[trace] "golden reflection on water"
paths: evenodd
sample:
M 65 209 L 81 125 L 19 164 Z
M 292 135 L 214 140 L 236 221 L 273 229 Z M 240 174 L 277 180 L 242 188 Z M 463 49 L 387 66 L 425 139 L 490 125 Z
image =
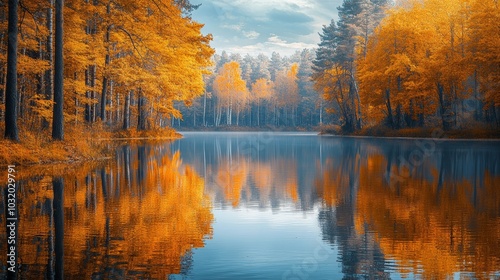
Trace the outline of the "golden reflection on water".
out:
M 55 259 L 54 246 L 58 242 L 64 242 L 64 275 L 70 278 L 89 279 L 93 277 L 106 278 L 114 277 L 123 278 L 133 277 L 162 278 L 189 268 L 192 248 L 204 247 L 204 239 L 212 235 L 211 225 L 213 218 L 210 199 L 204 192 L 204 180 L 188 165 L 183 165 L 179 153 L 171 154 L 160 147 L 135 149 L 125 148 L 118 154 L 117 161 L 98 168 L 83 168 L 62 176 L 64 184 L 63 196 L 64 240 L 58 240 L 54 233 L 54 218 L 52 176 L 39 176 L 23 184 L 19 194 L 21 202 L 19 235 L 20 239 L 19 255 L 23 268 L 21 274 L 29 279 L 43 278 L 42 268 L 46 266 L 47 274 L 54 274 Z
M 316 179 L 315 186 L 326 208 L 331 207 L 336 208 L 335 226 L 339 227 L 352 225 L 356 233 L 350 235 L 343 246 L 358 248 L 354 244 L 364 235 L 364 242 L 371 241 L 376 243 L 370 250 L 380 250 L 386 259 L 394 259 L 399 273 L 404 277 L 430 279 L 447 279 L 457 272 L 462 272 L 462 277 L 477 279 L 488 279 L 499 276 L 500 262 L 500 176 L 494 176 L 482 167 L 481 158 L 475 163 L 449 158 L 445 151 L 421 165 L 413 166 L 413 170 L 396 164 L 400 154 L 396 156 L 382 149 L 368 149 L 360 152 L 362 159 L 353 156 L 351 162 L 327 160 L 325 169 Z M 472 178 L 462 174 L 463 166 L 476 167 L 480 178 Z M 350 208 L 348 214 L 341 209 Z M 387 176 L 389 169 L 393 176 Z
M 295 162 L 280 160 L 268 162 L 252 161 L 247 158 L 237 159 L 222 159 L 214 166 L 210 165 L 209 168 L 215 175 L 214 190 L 212 191 L 223 193 L 224 201 L 231 203 L 232 207 L 236 208 L 240 206 L 240 201 L 250 202 L 252 198 L 252 187 L 256 188 L 256 196 L 261 206 L 268 207 L 272 197 L 284 200 L 290 199 L 294 202 L 298 201 L 297 182 L 297 168 Z

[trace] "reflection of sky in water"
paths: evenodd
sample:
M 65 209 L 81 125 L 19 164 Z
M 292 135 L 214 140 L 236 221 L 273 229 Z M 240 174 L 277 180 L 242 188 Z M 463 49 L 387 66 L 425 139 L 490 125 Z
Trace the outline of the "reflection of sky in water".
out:
M 241 209 L 214 210 L 215 221 L 213 225 L 214 231 L 213 239 L 207 240 L 204 249 L 194 250 L 194 266 L 189 275 L 197 279 L 282 279 L 283 275 L 289 270 L 293 272 L 294 268 L 299 267 L 301 273 L 307 275 L 313 279 L 321 279 L 321 275 L 328 275 L 332 279 L 341 278 L 340 266 L 334 262 L 337 252 L 336 248 L 326 244 L 321 239 L 321 232 L 317 220 L 318 209 L 304 213 L 284 210 L 274 214 L 270 209 L 263 210 L 243 208 Z M 308 263 L 309 259 L 317 263 Z M 301 268 L 305 260 L 307 265 Z M 319 259 L 315 259 L 315 255 L 319 256 Z M 318 268 L 313 270 L 314 266 Z M 326 254 L 327 258 L 323 258 Z

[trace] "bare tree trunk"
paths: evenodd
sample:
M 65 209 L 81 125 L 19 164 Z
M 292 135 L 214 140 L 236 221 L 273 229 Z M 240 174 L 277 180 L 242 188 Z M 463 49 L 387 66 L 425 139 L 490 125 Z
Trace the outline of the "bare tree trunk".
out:
M 106 120 L 106 111 L 107 93 L 108 83 L 108 79 L 107 77 L 103 77 L 103 84 L 101 94 L 101 98 L 100 117 L 102 122 L 104 123 Z
M 6 110 L 5 123 L 5 138 L 10 139 L 15 141 L 19 141 L 17 121 L 17 98 L 18 100 L 17 91 L 17 66 L 18 24 L 18 10 L 19 0 L 9 0 L 8 5 L 8 38 L 7 71 L 6 94 L 6 101 L 5 106 Z
M 437 83 L 437 88 L 439 100 L 440 107 L 440 111 L 442 122 L 443 130 L 450 130 L 452 125 L 450 121 L 449 103 L 445 95 L 445 90 L 443 86 L 439 83 Z
M 146 113 L 144 108 L 145 106 L 145 98 L 142 93 L 142 89 L 138 89 L 138 108 L 137 106 L 138 112 L 138 123 L 137 130 L 145 130 L 146 128 Z
M 91 113 L 91 117 L 92 123 L 96 122 L 97 116 L 97 94 L 95 89 L 96 83 L 97 65 L 93 64 L 91 67 L 90 85 L 92 89 L 91 94 L 91 98 L 93 103 L 91 107 L 92 108 Z
M 205 90 L 204 94 L 204 98 L 203 113 L 203 126 L 207 127 L 205 126 L 207 126 L 206 121 L 206 97 L 207 93 Z
M 117 124 L 119 123 L 121 119 L 120 110 L 120 95 L 118 92 L 116 95 L 116 102 L 115 109 L 116 107 L 115 111 L 116 109 L 115 118 L 115 124 Z
M 55 49 L 54 72 L 54 103 L 53 117 L 52 138 L 55 140 L 64 140 L 64 127 L 63 104 L 64 101 L 63 96 L 63 74 L 64 70 L 63 59 L 63 14 L 64 0 L 56 0 L 55 5 Z
M 86 100 L 84 112 L 86 122 L 91 123 L 91 106 L 90 102 L 91 100 L 90 91 L 88 90 L 86 90 L 85 94 Z M 90 85 L 90 67 L 87 67 L 85 70 L 85 85 L 88 86 Z
M 109 118 L 107 118 L 108 124 L 108 125 L 112 125 L 113 121 L 114 112 L 113 95 L 113 87 L 114 85 L 113 80 L 110 79 L 109 82 L 109 104 L 110 108 L 109 113 Z
M 129 91 L 126 95 L 124 106 L 123 119 L 124 119 L 123 128 L 124 129 L 126 130 L 130 128 L 130 107 L 131 91 Z
M 386 94 L 386 105 L 388 114 L 387 118 L 388 117 L 389 126 L 392 128 L 395 128 L 395 126 L 394 122 L 392 109 L 390 97 L 390 89 L 386 89 L 385 96 Z

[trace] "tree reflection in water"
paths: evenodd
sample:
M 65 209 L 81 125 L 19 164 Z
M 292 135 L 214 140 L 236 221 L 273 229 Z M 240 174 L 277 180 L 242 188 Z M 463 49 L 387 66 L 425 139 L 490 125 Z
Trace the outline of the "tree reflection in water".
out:
M 476 150 L 463 143 L 441 143 L 435 152 L 424 160 L 423 164 L 407 167 L 402 160 L 408 157 L 415 147 L 400 144 L 392 145 L 383 142 L 367 145 L 361 141 L 343 142 L 342 150 L 347 154 L 341 160 L 331 159 L 327 162 L 325 171 L 319 175 L 316 184 L 318 194 L 322 197 L 324 206 L 319 218 L 325 238 L 340 247 L 345 278 L 350 279 L 355 276 L 374 276 L 385 278 L 383 258 L 394 261 L 398 271 L 404 276 L 418 275 L 426 279 L 444 279 L 459 271 L 468 277 L 487 279 L 498 271 L 500 264 L 500 203 L 500 173 L 497 155 L 485 149 Z M 391 171 L 397 180 L 384 176 Z
M 211 237 L 213 218 L 210 199 L 204 192 L 204 181 L 191 167 L 182 163 L 179 153 L 171 154 L 165 146 L 149 146 L 141 148 L 125 147 L 119 150 L 116 161 L 100 166 L 84 167 L 72 173 L 59 176 L 36 176 L 22 184 L 20 194 L 23 205 L 20 214 L 23 218 L 19 233 L 21 241 L 20 252 L 23 268 L 20 276 L 29 279 L 47 278 L 52 279 L 73 278 L 83 279 L 102 278 L 164 278 L 172 274 L 187 273 L 192 265 L 192 249 L 204 246 L 204 240 Z

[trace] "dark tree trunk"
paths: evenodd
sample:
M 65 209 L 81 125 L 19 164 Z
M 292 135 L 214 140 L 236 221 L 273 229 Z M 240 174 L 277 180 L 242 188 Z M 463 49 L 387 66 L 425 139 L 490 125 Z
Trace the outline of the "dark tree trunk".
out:
M 146 128 L 146 112 L 144 106 L 145 108 L 145 98 L 144 98 L 142 93 L 142 89 L 139 89 L 138 92 L 139 92 L 138 97 L 138 123 L 137 130 L 145 130 Z
M 407 127 L 411 127 L 411 128 L 415 127 L 415 115 L 416 117 L 415 108 L 415 99 L 411 98 L 409 102 L 409 112 L 404 116 Z
M 64 0 L 56 0 L 55 5 L 55 49 L 54 72 L 54 104 L 53 117 L 52 138 L 55 140 L 64 140 L 64 127 L 63 104 L 63 74 L 64 70 L 63 59 L 63 12 Z
M 203 112 L 203 126 L 207 127 L 205 126 L 207 126 L 206 121 L 206 104 L 207 92 L 205 89 L 204 93 L 204 97 Z
M 128 129 L 130 128 L 130 108 L 131 92 L 128 92 L 125 99 L 124 106 L 123 120 L 124 119 L 123 125 L 123 129 L 127 130 Z
M 96 70 L 97 66 L 96 65 L 92 65 L 91 68 L 90 85 L 92 89 L 91 94 L 92 105 L 91 106 L 91 121 L 92 123 L 96 121 L 97 109 L 97 94 L 95 90 L 96 80 Z
M 387 115 L 389 127 L 394 128 L 394 122 L 392 108 L 390 98 L 390 89 L 386 89 L 386 105 L 388 113 Z
M 86 102 L 84 112 L 85 121 L 89 123 L 91 122 L 91 118 L 90 117 L 91 113 L 90 100 L 90 92 L 88 89 L 85 94 L 86 100 Z M 88 86 L 89 86 L 89 75 L 90 71 L 88 66 L 86 70 L 85 68 L 85 85 Z
M 103 123 L 106 121 L 106 111 L 107 93 L 108 83 L 108 79 L 105 75 L 105 77 L 103 77 L 103 85 L 101 95 L 101 108 L 100 117 Z M 106 55 L 106 58 L 108 58 L 108 55 Z
M 53 205 L 54 216 L 55 238 L 55 279 L 63 279 L 64 265 L 64 205 L 64 180 L 60 177 L 55 177 L 53 180 L 53 190 L 54 194 Z
M 100 116 L 103 123 L 106 121 L 106 107 L 107 95 L 108 81 L 108 77 L 106 73 L 107 68 L 110 62 L 109 46 L 110 34 L 110 30 L 112 26 L 110 24 L 106 30 L 106 34 L 105 41 L 106 47 L 105 64 L 104 69 L 103 82 L 101 96 L 101 109 Z M 110 12 L 110 5 L 108 2 L 107 10 L 108 16 Z
M 445 95 L 445 90 L 443 86 L 439 83 L 437 83 L 437 88 L 439 100 L 440 108 L 440 113 L 442 121 L 443 130 L 450 130 L 452 126 L 452 122 L 450 122 L 450 116 L 451 118 L 449 107 L 449 103 Z
M 9 0 L 8 5 L 8 39 L 7 70 L 6 93 L 6 100 L 5 107 L 6 111 L 5 122 L 5 138 L 10 139 L 15 141 L 19 141 L 17 121 L 17 68 L 18 23 L 18 10 L 19 0 Z
M 399 102 L 396 106 L 396 117 L 395 128 L 397 129 L 401 129 L 402 127 L 402 119 L 403 109 L 401 104 Z

